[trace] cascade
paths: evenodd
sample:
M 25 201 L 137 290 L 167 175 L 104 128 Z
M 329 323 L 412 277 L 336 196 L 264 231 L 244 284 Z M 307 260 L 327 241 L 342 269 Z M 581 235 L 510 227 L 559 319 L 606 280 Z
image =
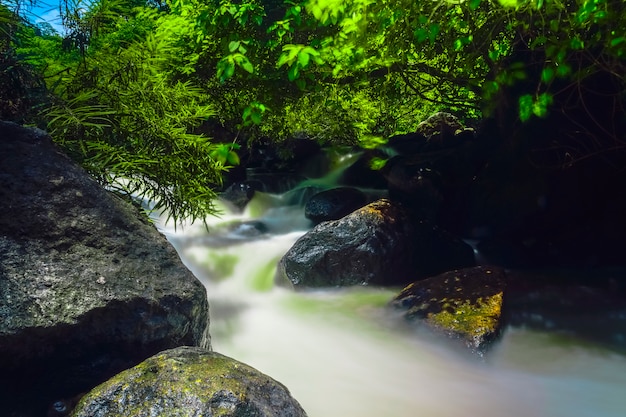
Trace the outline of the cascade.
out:
M 211 336 L 214 350 L 249 364 L 285 384 L 311 417 L 413 417 L 418 416 L 529 417 L 622 417 L 626 412 L 626 357 L 558 335 L 522 329 L 507 329 L 499 343 L 482 359 L 475 358 L 426 333 L 404 326 L 383 308 L 397 290 L 367 287 L 301 291 L 274 285 L 273 279 L 277 262 L 293 243 L 311 227 L 304 217 L 302 204 L 289 204 L 284 195 L 257 193 L 243 213 L 233 213 L 224 205 L 222 217 L 208 218 L 209 232 L 201 223 L 172 225 L 161 217 L 156 219 L 157 225 L 175 247 L 186 264 L 206 286 L 211 307 Z

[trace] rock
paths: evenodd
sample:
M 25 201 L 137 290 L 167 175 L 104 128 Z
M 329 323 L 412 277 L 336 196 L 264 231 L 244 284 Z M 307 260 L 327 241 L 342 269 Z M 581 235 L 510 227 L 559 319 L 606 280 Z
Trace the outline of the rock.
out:
M 383 172 L 388 183 L 389 196 L 392 200 L 401 202 L 415 211 L 423 218 L 432 221 L 436 221 L 438 217 L 443 200 L 443 187 L 440 174 L 430 168 L 427 163 L 413 163 L 409 162 L 403 157 L 393 157 L 387 164 Z
M 415 282 L 406 287 L 389 305 L 402 312 L 403 316 L 410 321 L 418 320 L 436 331 L 461 340 L 472 351 L 481 354 L 496 339 L 502 328 L 502 308 L 506 284 L 505 273 L 503 269 L 484 266 L 452 271 L 420 281 Z
M 253 368 L 223 355 L 198 348 L 180 347 L 157 354 L 134 367 L 121 373 L 99 386 L 83 397 L 74 411 L 71 417 L 103 417 L 176 416 L 267 417 L 293 417 L 306 416 L 306 413 L 283 385 Z
M 320 155 L 322 150 L 320 144 L 315 140 L 304 137 L 294 137 L 280 141 L 272 140 L 268 138 L 260 138 L 252 142 L 249 149 L 249 158 L 242 159 L 247 167 L 274 173 L 278 172 L 287 173 L 297 173 L 304 166 L 308 165 L 308 161 Z
M 624 267 L 618 268 L 596 268 L 556 269 L 509 272 L 505 306 L 503 312 L 507 325 L 574 338 L 619 351 L 622 355 L 626 350 L 626 284 Z
M 29 409 L 20 411 L 19 416 L 44 415 L 44 410 L 58 398 L 69 398 L 100 383 L 121 370 L 129 367 L 160 351 L 182 345 L 209 346 L 208 325 L 208 305 L 205 288 L 182 263 L 174 249 L 137 208 L 106 191 L 57 149 L 43 132 L 24 128 L 11 123 L 0 122 L 0 260 L 0 380 L 0 407 L 7 416 L 10 409 L 25 405 Z
M 457 117 L 451 113 L 441 112 L 437 112 L 430 116 L 424 121 L 417 125 L 416 133 L 422 134 L 430 141 L 444 141 L 448 140 L 456 135 L 464 132 L 465 128 Z
M 320 192 L 311 197 L 305 205 L 305 217 L 311 220 L 316 224 L 325 221 L 339 219 L 359 208 L 363 206 L 367 203 L 367 196 L 361 191 L 357 189 L 348 187 L 339 187 Z
M 221 199 L 230 203 L 241 212 L 254 196 L 256 191 L 262 190 L 263 186 L 259 181 L 245 181 L 241 182 L 236 182 L 232 184 L 219 195 Z
M 321 223 L 299 239 L 295 243 L 279 262 L 277 276 L 278 281 L 291 282 L 294 286 L 311 287 L 344 286 L 369 284 L 382 285 L 404 285 L 414 280 L 455 268 L 475 265 L 471 247 L 447 234 L 430 223 L 414 219 L 411 212 L 399 204 L 382 199 L 365 206 L 338 220 Z

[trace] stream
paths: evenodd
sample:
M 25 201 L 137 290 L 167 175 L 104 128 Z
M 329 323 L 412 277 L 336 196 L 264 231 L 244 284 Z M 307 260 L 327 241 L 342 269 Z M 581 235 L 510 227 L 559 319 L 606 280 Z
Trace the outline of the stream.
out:
M 206 285 L 210 306 L 212 346 L 214 350 L 250 365 L 284 384 L 301 404 L 310 417 L 479 417 L 623 417 L 626 413 L 626 356 L 561 335 L 508 327 L 496 346 L 481 360 L 427 333 L 410 328 L 383 307 L 400 289 L 361 287 L 296 292 L 273 284 L 276 263 L 295 241 L 310 228 L 300 205 L 287 205 L 284 195 L 257 193 L 243 213 L 237 215 L 224 206 L 222 216 L 208 218 L 209 233 L 201 223 L 174 225 L 156 217 L 157 226 L 174 246 L 185 264 Z

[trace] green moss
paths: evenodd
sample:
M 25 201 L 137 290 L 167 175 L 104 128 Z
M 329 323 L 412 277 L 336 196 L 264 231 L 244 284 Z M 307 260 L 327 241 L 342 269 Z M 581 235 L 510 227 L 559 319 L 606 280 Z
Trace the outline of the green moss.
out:
M 477 337 L 481 338 L 497 332 L 501 310 L 503 293 L 500 292 L 493 295 L 479 298 L 474 302 L 467 300 L 456 300 L 444 299 L 441 312 L 433 313 L 429 313 L 427 319 L 428 323 L 438 328 L 456 333 L 466 338 L 473 339 Z
M 144 416 L 149 412 L 172 417 L 189 415 L 190 409 L 183 407 L 179 410 L 176 405 L 195 403 L 211 404 L 211 416 L 233 415 L 233 404 L 245 402 L 247 396 L 251 394 L 251 387 L 263 387 L 274 381 L 249 366 L 219 354 L 192 348 L 178 348 L 176 352 L 170 351 L 152 357 L 132 368 L 117 375 L 108 381 L 95 388 L 82 399 L 72 415 L 76 417 L 82 417 L 90 412 L 89 404 L 97 403 L 105 398 L 112 400 L 110 412 L 112 416 Z

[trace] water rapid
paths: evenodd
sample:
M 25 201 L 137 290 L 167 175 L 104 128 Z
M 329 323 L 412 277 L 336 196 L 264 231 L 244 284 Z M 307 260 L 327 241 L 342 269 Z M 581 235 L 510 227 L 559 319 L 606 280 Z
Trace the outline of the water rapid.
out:
M 160 221 L 158 226 L 176 248 L 184 262 L 206 286 L 211 307 L 211 331 L 214 350 L 249 364 L 285 384 L 311 417 L 418 417 L 504 417 L 623 417 L 626 413 L 626 357 L 552 335 L 517 329 L 507 329 L 501 342 L 481 361 L 429 336 L 403 327 L 385 313 L 384 305 L 393 295 L 393 290 L 376 288 L 356 288 L 303 292 L 298 292 L 272 285 L 277 261 L 309 227 L 300 206 L 285 206 L 281 196 L 258 193 L 246 212 L 237 215 L 227 210 L 221 218 L 208 218 L 210 233 L 200 224 L 173 225 Z

